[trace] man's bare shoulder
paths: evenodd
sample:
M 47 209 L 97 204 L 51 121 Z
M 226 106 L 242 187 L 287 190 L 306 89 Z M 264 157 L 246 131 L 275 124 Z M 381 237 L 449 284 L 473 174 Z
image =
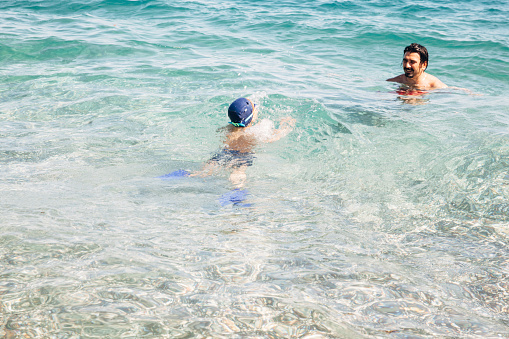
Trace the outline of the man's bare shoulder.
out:
M 432 75 L 428 74 L 427 74 L 429 77 L 428 85 L 430 89 L 434 89 L 447 88 L 448 86 L 446 85 L 436 77 Z
M 395 77 L 387 79 L 386 81 L 393 82 L 401 83 L 405 83 L 405 78 L 404 74 L 400 74 L 402 75 L 399 75 Z

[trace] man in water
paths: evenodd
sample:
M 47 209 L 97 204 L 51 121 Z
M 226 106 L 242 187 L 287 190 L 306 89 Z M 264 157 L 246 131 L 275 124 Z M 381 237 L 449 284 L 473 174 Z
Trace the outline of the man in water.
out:
M 258 115 L 257 107 L 248 98 L 239 98 L 230 105 L 228 110 L 229 124 L 221 129 L 225 132 L 224 147 L 207 162 L 202 170 L 189 175 L 192 176 L 206 176 L 211 174 L 219 169 L 224 168 L 231 170 L 229 179 L 235 188 L 239 188 L 243 186 L 246 180 L 246 176 L 245 172 L 248 166 L 252 165 L 254 158 L 254 149 L 257 144 L 276 141 L 285 136 L 292 130 L 295 123 L 295 119 L 288 117 L 281 119 L 278 130 L 274 127 L 274 123 L 268 119 L 262 119 L 259 123 L 255 124 L 254 123 Z
M 413 43 L 404 49 L 404 55 L 402 63 L 404 74 L 386 80 L 403 84 L 401 90 L 420 91 L 432 90 L 435 89 L 444 88 L 448 87 L 437 78 L 425 72 L 428 65 L 428 51 L 424 46 L 414 43 Z

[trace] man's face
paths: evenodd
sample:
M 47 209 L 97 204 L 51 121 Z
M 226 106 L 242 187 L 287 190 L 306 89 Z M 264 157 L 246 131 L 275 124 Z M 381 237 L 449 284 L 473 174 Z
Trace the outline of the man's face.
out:
M 423 73 L 426 68 L 426 62 L 422 64 L 421 64 L 420 60 L 420 56 L 418 53 L 412 52 L 407 52 L 404 56 L 403 61 L 402 63 L 404 72 L 406 77 L 411 78 L 417 77 Z

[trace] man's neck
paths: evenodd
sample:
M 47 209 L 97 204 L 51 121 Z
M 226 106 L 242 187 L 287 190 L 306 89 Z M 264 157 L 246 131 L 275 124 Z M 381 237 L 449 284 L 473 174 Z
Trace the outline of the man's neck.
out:
M 411 86 L 424 85 L 427 76 L 428 75 L 424 72 L 419 75 L 419 76 L 411 78 L 406 77 L 406 84 Z

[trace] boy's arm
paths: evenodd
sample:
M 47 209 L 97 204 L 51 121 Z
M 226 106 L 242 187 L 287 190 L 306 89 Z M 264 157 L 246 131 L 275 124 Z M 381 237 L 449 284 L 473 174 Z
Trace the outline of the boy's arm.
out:
M 280 120 L 279 128 L 275 130 L 273 136 L 268 140 L 265 142 L 272 142 L 276 141 L 289 134 L 289 132 L 293 130 L 293 128 L 295 125 L 296 119 L 290 117 L 286 117 Z

